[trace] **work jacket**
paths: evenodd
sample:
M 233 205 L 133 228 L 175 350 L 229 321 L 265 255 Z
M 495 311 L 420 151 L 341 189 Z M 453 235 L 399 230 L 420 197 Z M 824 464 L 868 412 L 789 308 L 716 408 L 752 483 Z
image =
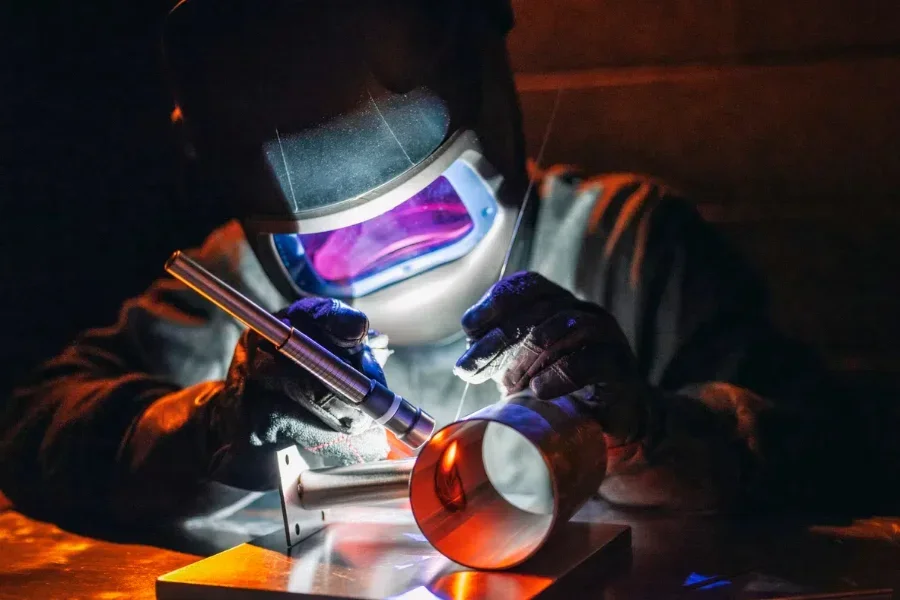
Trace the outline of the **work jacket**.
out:
M 677 191 L 649 178 L 624 174 L 586 178 L 560 167 L 543 174 L 529 267 L 583 298 L 605 307 L 617 320 L 635 353 L 640 372 L 662 409 L 652 431 L 630 444 L 609 448 L 607 476 L 598 494 L 613 504 L 689 509 L 829 505 L 845 488 L 864 485 L 853 481 L 853 465 L 861 464 L 846 441 L 859 437 L 853 404 L 842 401 L 813 354 L 779 334 L 770 320 L 765 292 L 756 274 Z M 149 405 L 170 394 L 202 382 L 225 378 L 241 328 L 233 319 L 169 277 L 161 277 L 143 294 L 125 302 L 115 324 L 86 332 L 12 395 L 0 427 L 0 486 L 16 504 L 58 511 L 95 511 L 139 518 L 127 489 L 146 469 L 129 446 L 134 425 Z M 451 371 L 465 344 L 460 343 L 424 348 L 395 348 L 385 367 L 388 385 L 445 423 L 456 413 L 464 384 Z M 192 255 L 208 269 L 272 312 L 291 303 L 270 284 L 236 221 L 217 229 Z M 141 488 L 171 499 L 153 504 L 176 513 L 203 513 L 239 499 L 245 492 L 206 480 L 206 472 L 166 481 L 167 468 L 151 470 L 159 480 Z M 470 389 L 463 412 L 468 413 L 500 399 L 498 388 L 490 382 Z M 174 422 L 158 436 L 172 435 L 180 425 Z M 844 483 L 833 486 L 838 471 Z

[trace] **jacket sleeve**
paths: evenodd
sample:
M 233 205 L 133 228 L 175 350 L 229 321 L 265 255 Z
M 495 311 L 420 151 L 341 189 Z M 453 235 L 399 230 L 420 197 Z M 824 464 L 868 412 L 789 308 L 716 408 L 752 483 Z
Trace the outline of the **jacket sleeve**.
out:
M 215 385 L 226 373 L 240 330 L 236 322 L 172 278 L 162 277 L 143 294 L 125 302 L 114 325 L 85 332 L 59 355 L 42 366 L 8 401 L 0 425 L 0 487 L 23 510 L 52 516 L 127 513 L 132 492 L 155 488 L 171 509 L 189 498 L 203 497 L 190 470 L 191 445 L 203 444 L 202 432 L 181 428 L 183 462 L 174 460 L 168 478 L 149 485 L 135 481 L 132 471 L 135 459 L 126 450 L 135 423 L 155 401 L 167 396 L 175 398 L 190 386 Z M 189 253 L 206 267 L 253 297 L 253 289 L 247 289 L 246 266 L 252 259 L 238 224 L 231 223 L 213 233 L 200 249 Z M 179 424 L 169 423 L 173 432 Z
M 633 348 L 643 377 L 653 387 L 652 417 L 642 443 L 611 450 L 610 475 L 603 489 L 608 498 L 627 504 L 709 507 L 749 501 L 753 506 L 820 505 L 835 500 L 834 472 L 854 462 L 845 448 L 854 428 L 853 419 L 813 353 L 780 335 L 770 320 L 763 284 L 728 243 L 677 192 L 650 178 L 624 174 L 604 176 L 581 183 L 582 190 L 596 188 L 597 198 L 588 221 L 575 277 L 576 293 L 605 307 L 615 316 Z

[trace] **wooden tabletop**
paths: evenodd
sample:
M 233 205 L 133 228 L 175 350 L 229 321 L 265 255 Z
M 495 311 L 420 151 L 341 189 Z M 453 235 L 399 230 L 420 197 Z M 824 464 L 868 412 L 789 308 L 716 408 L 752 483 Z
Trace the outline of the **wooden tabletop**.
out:
M 598 502 L 588 505 L 575 519 L 629 523 L 633 529 L 633 558 L 630 566 L 596 581 L 597 598 L 768 598 L 802 594 L 875 589 L 900 589 L 900 518 L 841 519 L 829 523 L 821 519 L 812 524 L 793 519 L 732 519 L 617 512 Z M 4 507 L 0 496 L 0 598 L 52 598 L 106 600 L 121 598 L 152 599 L 157 577 L 263 532 L 280 526 L 278 508 L 263 503 L 219 523 L 195 523 L 170 540 L 147 543 L 123 543 L 82 535 L 24 516 L 8 506 Z
M 199 557 L 143 545 L 120 544 L 88 538 L 64 531 L 53 525 L 29 519 L 14 511 L 7 511 L 0 515 L 0 595 L 2 599 L 24 598 L 112 600 L 117 599 L 154 599 L 154 582 L 159 575 L 194 562 Z

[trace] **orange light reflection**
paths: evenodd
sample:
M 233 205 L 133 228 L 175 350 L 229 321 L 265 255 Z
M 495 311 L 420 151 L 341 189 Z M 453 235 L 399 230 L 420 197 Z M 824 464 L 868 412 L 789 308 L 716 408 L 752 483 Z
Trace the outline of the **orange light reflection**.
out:
M 459 441 L 453 441 L 444 451 L 434 472 L 435 491 L 438 499 L 446 510 L 453 512 L 464 510 L 466 506 L 466 500 L 464 488 L 457 462 L 459 455 L 457 445 Z
M 456 573 L 458 574 L 452 581 L 452 596 L 453 600 L 464 600 L 470 597 L 469 593 L 471 586 L 471 572 L 464 571 Z
M 472 598 L 529 598 L 537 596 L 553 584 L 553 579 L 548 577 L 515 573 L 467 571 L 457 571 L 440 577 L 429 586 L 430 591 L 437 597 L 449 600 L 468 600 Z
M 453 441 L 441 457 L 441 463 L 440 467 L 442 472 L 446 474 L 451 471 L 456 461 L 457 453 L 457 447 L 458 441 Z

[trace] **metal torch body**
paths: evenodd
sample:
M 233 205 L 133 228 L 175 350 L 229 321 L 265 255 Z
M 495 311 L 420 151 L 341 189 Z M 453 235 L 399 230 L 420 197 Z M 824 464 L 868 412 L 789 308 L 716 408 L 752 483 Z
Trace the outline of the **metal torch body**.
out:
M 341 399 L 352 404 L 396 435 L 403 443 L 414 449 L 421 447 L 430 437 L 435 427 L 434 419 L 428 414 L 362 373 L 298 330 L 283 322 L 215 276 L 182 252 L 175 252 L 165 265 L 166 271 L 273 344 L 279 352 L 314 376 Z

